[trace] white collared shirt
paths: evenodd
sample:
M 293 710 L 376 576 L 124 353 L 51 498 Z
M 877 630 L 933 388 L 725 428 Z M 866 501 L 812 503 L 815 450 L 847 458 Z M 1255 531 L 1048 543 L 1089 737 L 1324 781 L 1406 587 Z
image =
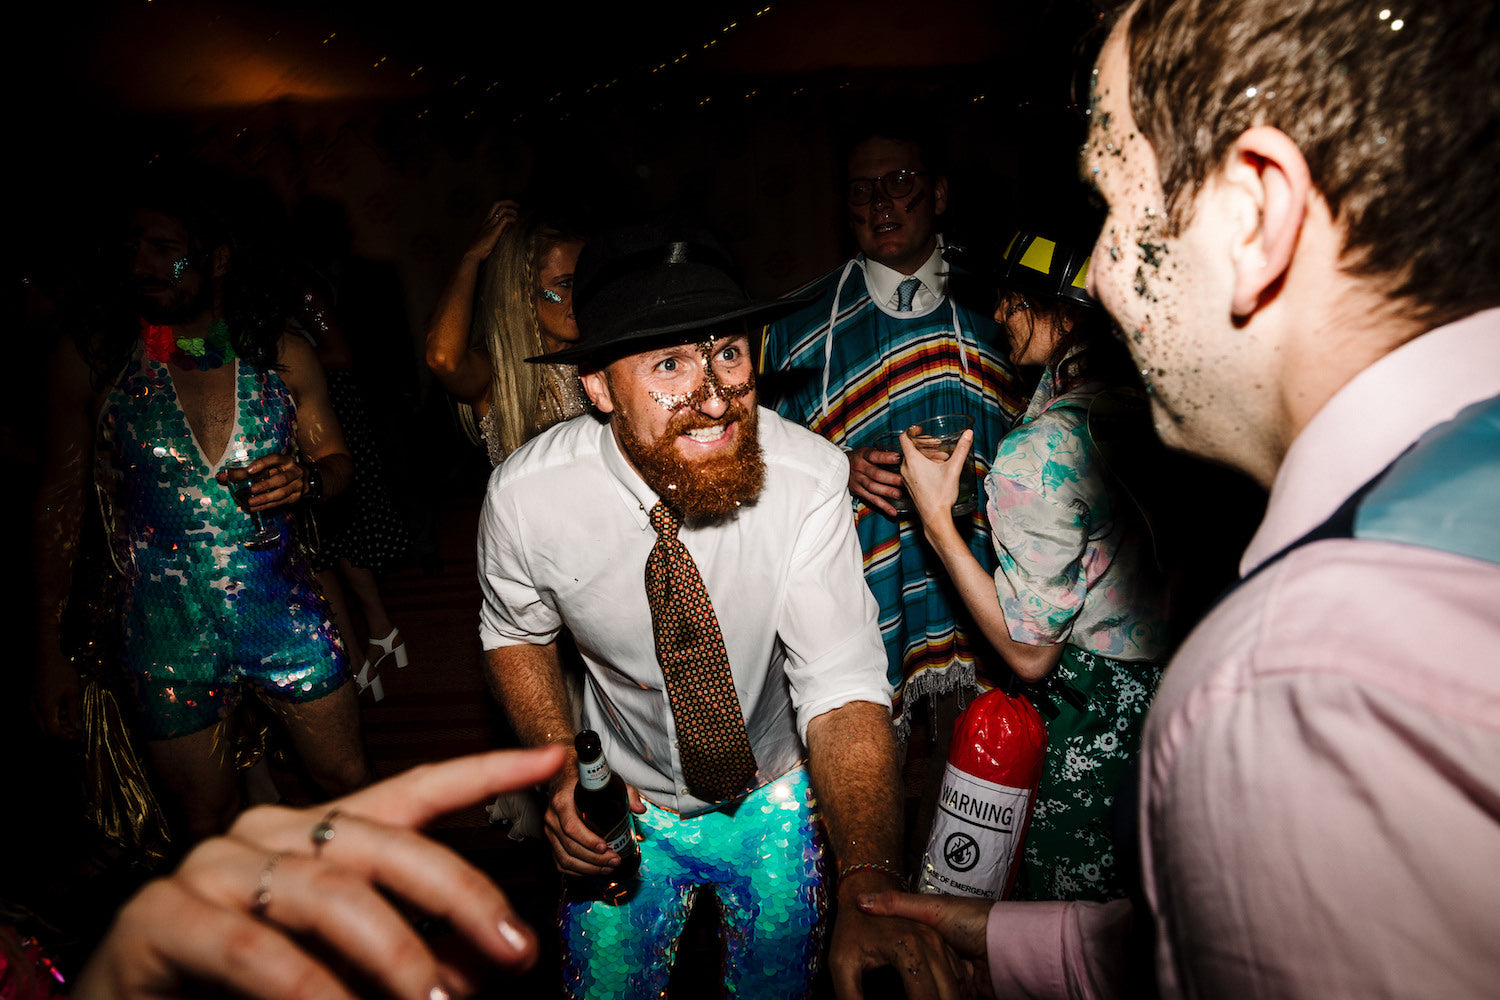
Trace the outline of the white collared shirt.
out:
M 915 277 L 921 282 L 916 289 L 912 302 L 911 314 L 926 313 L 940 304 L 947 291 L 946 265 L 942 258 L 943 240 L 939 235 L 934 251 L 918 270 L 911 275 L 907 275 L 867 257 L 863 258 L 866 283 L 873 301 L 887 312 L 894 313 L 898 311 L 900 285 L 907 277 Z
M 646 513 L 659 499 L 622 456 L 609 425 L 584 416 L 558 425 L 517 450 L 491 477 L 480 523 L 481 640 L 485 650 L 523 643 L 546 644 L 567 625 L 588 669 L 584 698 L 584 722 L 598 731 L 612 767 L 653 802 L 689 816 L 713 807 L 688 792 L 676 746 L 676 734 L 657 656 L 644 580 L 645 561 L 657 538 Z M 726 522 L 699 528 L 684 526 L 678 535 L 693 557 L 715 608 L 763 785 L 803 760 L 807 723 L 814 717 L 853 701 L 891 704 L 875 601 L 866 586 L 847 487 L 847 461 L 837 447 L 761 407 L 758 430 L 766 462 L 765 485 L 757 501 Z

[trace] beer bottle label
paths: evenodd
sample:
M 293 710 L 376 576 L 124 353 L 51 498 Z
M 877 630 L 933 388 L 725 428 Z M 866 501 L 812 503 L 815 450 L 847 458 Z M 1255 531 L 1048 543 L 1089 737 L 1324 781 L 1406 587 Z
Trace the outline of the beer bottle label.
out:
M 603 836 L 606 843 L 610 849 L 624 858 L 639 850 L 639 846 L 635 839 L 632 818 L 631 814 L 627 812 L 623 818 Z
M 612 773 L 605 757 L 601 756 L 595 760 L 587 763 L 579 762 L 580 783 L 586 790 L 598 790 L 609 784 Z

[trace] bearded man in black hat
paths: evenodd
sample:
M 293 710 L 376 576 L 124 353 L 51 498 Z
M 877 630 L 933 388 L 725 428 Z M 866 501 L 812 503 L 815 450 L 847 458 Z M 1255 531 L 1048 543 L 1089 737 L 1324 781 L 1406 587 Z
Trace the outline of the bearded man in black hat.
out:
M 913 998 L 953 986 L 935 934 L 906 920 L 868 917 L 853 904 L 858 896 L 901 884 L 896 751 L 876 604 L 863 580 L 842 452 L 816 435 L 758 407 L 746 323 L 797 303 L 750 301 L 732 276 L 729 261 L 711 237 L 689 229 L 654 224 L 604 235 L 587 246 L 576 271 L 579 344 L 532 361 L 576 362 L 600 421 L 586 415 L 556 426 L 518 450 L 492 476 L 480 525 L 481 631 L 491 685 L 524 744 L 574 741 L 554 640 L 568 629 L 587 667 L 582 720 L 600 735 L 606 759 L 628 784 L 641 852 L 639 875 L 597 900 L 567 892 L 561 915 L 566 986 L 573 997 L 662 996 L 680 933 L 699 890 L 714 892 L 722 920 L 725 986 L 741 997 L 808 995 L 819 964 L 831 889 L 840 903 L 829 958 L 839 995 L 858 996 L 864 969 L 895 964 Z M 577 768 L 565 767 L 551 786 L 545 831 L 563 873 L 608 882 L 622 858 L 583 824 L 572 803 Z

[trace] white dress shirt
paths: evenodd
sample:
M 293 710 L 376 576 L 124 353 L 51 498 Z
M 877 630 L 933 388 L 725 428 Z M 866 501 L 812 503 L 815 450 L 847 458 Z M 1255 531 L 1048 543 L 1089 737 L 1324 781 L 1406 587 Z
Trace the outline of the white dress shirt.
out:
M 689 816 L 715 807 L 689 793 L 676 746 L 676 733 L 656 651 L 644 576 L 646 559 L 657 538 L 646 513 L 659 499 L 622 456 L 609 425 L 581 417 L 555 426 L 518 450 L 491 477 L 480 523 L 481 641 L 486 650 L 523 643 L 547 644 L 567 625 L 588 668 L 583 711 L 585 723 L 598 731 L 611 766 L 654 803 Z M 827 441 L 761 407 L 758 427 L 767 471 L 759 499 L 725 521 L 706 527 L 683 526 L 678 536 L 695 560 L 717 614 L 759 771 L 758 784 L 770 782 L 803 760 L 808 721 L 854 700 L 891 704 L 875 603 L 865 583 L 846 482 L 847 459 Z
M 919 269 L 909 276 L 878 262 L 862 257 L 867 287 L 873 302 L 888 313 L 894 314 L 898 312 L 899 297 L 898 290 L 901 283 L 909 277 L 916 277 L 920 283 L 914 291 L 911 311 L 905 315 L 914 318 L 929 312 L 942 302 L 947 290 L 947 267 L 942 258 L 943 242 L 940 236 L 934 251 Z

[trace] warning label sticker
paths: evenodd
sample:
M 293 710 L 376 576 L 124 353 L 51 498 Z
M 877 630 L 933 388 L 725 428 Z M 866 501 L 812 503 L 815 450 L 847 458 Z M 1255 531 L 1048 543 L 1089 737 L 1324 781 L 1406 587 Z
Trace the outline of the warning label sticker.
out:
M 1031 792 L 982 780 L 949 764 L 944 776 L 939 803 L 924 858 L 920 890 L 924 892 L 997 899 L 1002 895 L 1011 863 L 1020 845 L 1021 828 L 1026 817 Z

